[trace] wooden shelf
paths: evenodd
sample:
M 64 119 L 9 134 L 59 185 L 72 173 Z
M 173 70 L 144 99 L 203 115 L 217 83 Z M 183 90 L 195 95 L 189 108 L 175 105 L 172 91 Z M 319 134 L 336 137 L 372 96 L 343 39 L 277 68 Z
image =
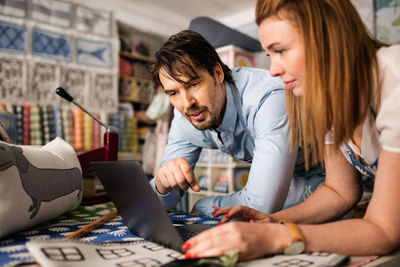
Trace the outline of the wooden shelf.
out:
M 150 57 L 141 55 L 139 54 L 135 54 L 127 52 L 120 52 L 120 56 L 130 59 L 134 60 L 138 60 L 143 61 L 149 63 L 153 63 L 155 62 L 155 58 Z
M 238 184 L 237 178 L 246 173 L 249 173 L 251 164 L 236 160 L 218 150 L 210 149 L 203 149 L 199 159 L 202 161 L 198 161 L 195 166 L 194 172 L 197 179 L 201 177 L 207 177 L 207 190 L 202 190 L 199 192 L 195 192 L 191 190 L 188 191 L 188 207 L 190 211 L 198 200 L 208 196 L 225 196 L 235 192 L 235 190 L 240 190 L 241 184 Z M 215 187 L 216 183 L 222 176 L 226 176 L 228 181 L 228 193 L 216 192 Z
M 143 82 L 148 83 L 152 83 L 154 82 L 150 79 L 147 79 L 138 77 L 130 76 L 125 76 L 121 75 L 119 76 L 120 78 L 121 79 L 135 81 Z
M 155 126 L 157 123 L 157 121 L 156 120 L 152 120 L 148 118 L 145 118 L 137 117 L 137 122 L 145 125 L 151 126 Z
M 138 99 L 135 99 L 123 97 L 119 97 L 120 102 L 121 101 L 135 103 L 141 104 L 145 104 L 147 105 L 151 103 L 151 101 Z
M 136 160 L 141 161 L 142 159 L 142 154 L 137 152 L 118 152 L 118 156 L 119 160 Z

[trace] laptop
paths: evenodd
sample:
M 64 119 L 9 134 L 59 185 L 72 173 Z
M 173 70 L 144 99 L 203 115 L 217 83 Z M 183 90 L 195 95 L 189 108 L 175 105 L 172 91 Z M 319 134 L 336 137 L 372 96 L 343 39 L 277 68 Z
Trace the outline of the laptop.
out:
M 199 224 L 173 224 L 158 197 L 151 186 L 139 163 L 136 161 L 112 161 L 92 162 L 91 164 L 95 172 L 108 194 L 129 230 L 133 234 L 161 245 L 182 252 L 182 246 L 185 241 L 194 235 L 212 227 L 211 225 Z

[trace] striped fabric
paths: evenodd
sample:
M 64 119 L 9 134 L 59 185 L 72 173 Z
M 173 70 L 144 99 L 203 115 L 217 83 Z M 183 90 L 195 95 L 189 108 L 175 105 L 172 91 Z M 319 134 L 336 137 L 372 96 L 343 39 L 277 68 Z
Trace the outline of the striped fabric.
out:
M 93 147 L 93 121 L 94 121 L 88 114 L 84 113 L 84 131 L 83 129 L 84 137 L 84 150 L 87 151 L 92 149 Z
M 125 126 L 125 117 L 118 114 L 118 124 L 119 138 L 118 142 L 119 146 L 118 150 L 120 151 L 124 151 L 123 146 L 125 135 L 125 130 L 124 132 Z
M 139 152 L 139 139 L 138 134 L 137 119 L 134 117 L 131 118 L 132 122 L 132 126 L 131 143 L 131 151 L 134 152 Z
M 84 118 L 84 114 L 82 110 L 78 108 L 75 108 L 73 112 L 73 133 L 74 139 L 73 146 L 76 150 L 80 151 L 84 149 L 84 121 L 83 123 Z
M 17 144 L 23 144 L 24 134 L 24 124 L 23 120 L 24 120 L 23 110 L 23 106 L 21 105 L 14 105 L 13 108 L 13 112 L 16 116 L 16 130 L 17 134 L 16 139 Z
M 125 126 L 122 130 L 121 132 L 125 133 L 124 134 L 122 142 L 123 142 L 122 147 L 122 151 L 129 152 L 131 152 L 132 144 L 132 119 L 129 117 L 125 117 Z
M 54 119 L 55 131 L 55 135 L 59 137 L 64 139 L 63 125 L 62 118 L 62 112 L 60 107 L 55 107 L 54 110 Z
M 52 106 L 44 106 L 43 108 L 42 106 L 43 112 L 43 138 L 44 144 L 47 144 L 48 143 L 55 138 L 56 134 L 55 133 L 55 125 L 54 110 Z
M 62 117 L 63 132 L 64 140 L 70 144 L 73 145 L 74 138 L 73 137 L 73 115 L 71 110 L 67 109 L 62 109 L 61 113 Z
M 30 139 L 31 123 L 31 107 L 32 106 L 24 104 L 26 105 L 23 105 L 23 117 L 24 115 L 23 124 L 24 122 L 23 130 L 24 128 L 23 135 L 23 145 L 30 145 L 31 143 Z
M 35 104 L 31 106 L 31 114 L 30 118 L 31 126 L 30 124 L 31 132 L 30 138 L 31 140 L 31 145 L 43 145 L 42 124 L 42 112 L 41 107 L 37 104 Z
M 97 148 L 101 146 L 101 132 L 100 127 L 102 127 L 97 121 L 93 120 L 92 119 L 93 123 L 93 135 L 92 133 L 93 139 L 93 148 Z M 98 113 L 93 113 L 94 116 L 100 119 L 100 114 Z

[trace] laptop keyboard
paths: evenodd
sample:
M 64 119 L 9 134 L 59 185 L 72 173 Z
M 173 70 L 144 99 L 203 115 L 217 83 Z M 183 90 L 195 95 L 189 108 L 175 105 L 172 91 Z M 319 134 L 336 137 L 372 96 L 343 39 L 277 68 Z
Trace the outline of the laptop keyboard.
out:
M 177 226 L 175 227 L 177 231 L 184 241 L 188 240 L 189 239 L 197 234 L 196 232 L 190 230 L 183 226 Z

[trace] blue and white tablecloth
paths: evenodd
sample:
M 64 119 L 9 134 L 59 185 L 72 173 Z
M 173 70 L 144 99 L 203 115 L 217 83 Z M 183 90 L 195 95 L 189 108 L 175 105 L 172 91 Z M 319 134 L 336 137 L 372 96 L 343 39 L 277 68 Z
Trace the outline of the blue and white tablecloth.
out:
M 0 239 L 0 267 L 11 266 L 15 266 L 16 264 L 34 262 L 35 260 L 26 248 L 25 243 L 31 240 L 46 240 L 58 238 L 64 238 L 71 233 L 76 231 L 113 210 L 115 206 L 111 203 L 107 203 L 91 206 L 81 206 L 73 212 L 64 215 L 40 225 L 34 227 L 28 230 L 13 234 Z M 134 241 L 142 239 L 130 233 L 120 216 L 119 216 L 95 230 L 91 233 L 80 239 L 84 241 L 97 242 Z M 218 219 L 205 216 L 199 216 L 191 214 L 180 214 L 176 213 L 170 215 L 171 220 L 176 221 L 194 221 L 197 223 L 215 225 L 218 223 Z

